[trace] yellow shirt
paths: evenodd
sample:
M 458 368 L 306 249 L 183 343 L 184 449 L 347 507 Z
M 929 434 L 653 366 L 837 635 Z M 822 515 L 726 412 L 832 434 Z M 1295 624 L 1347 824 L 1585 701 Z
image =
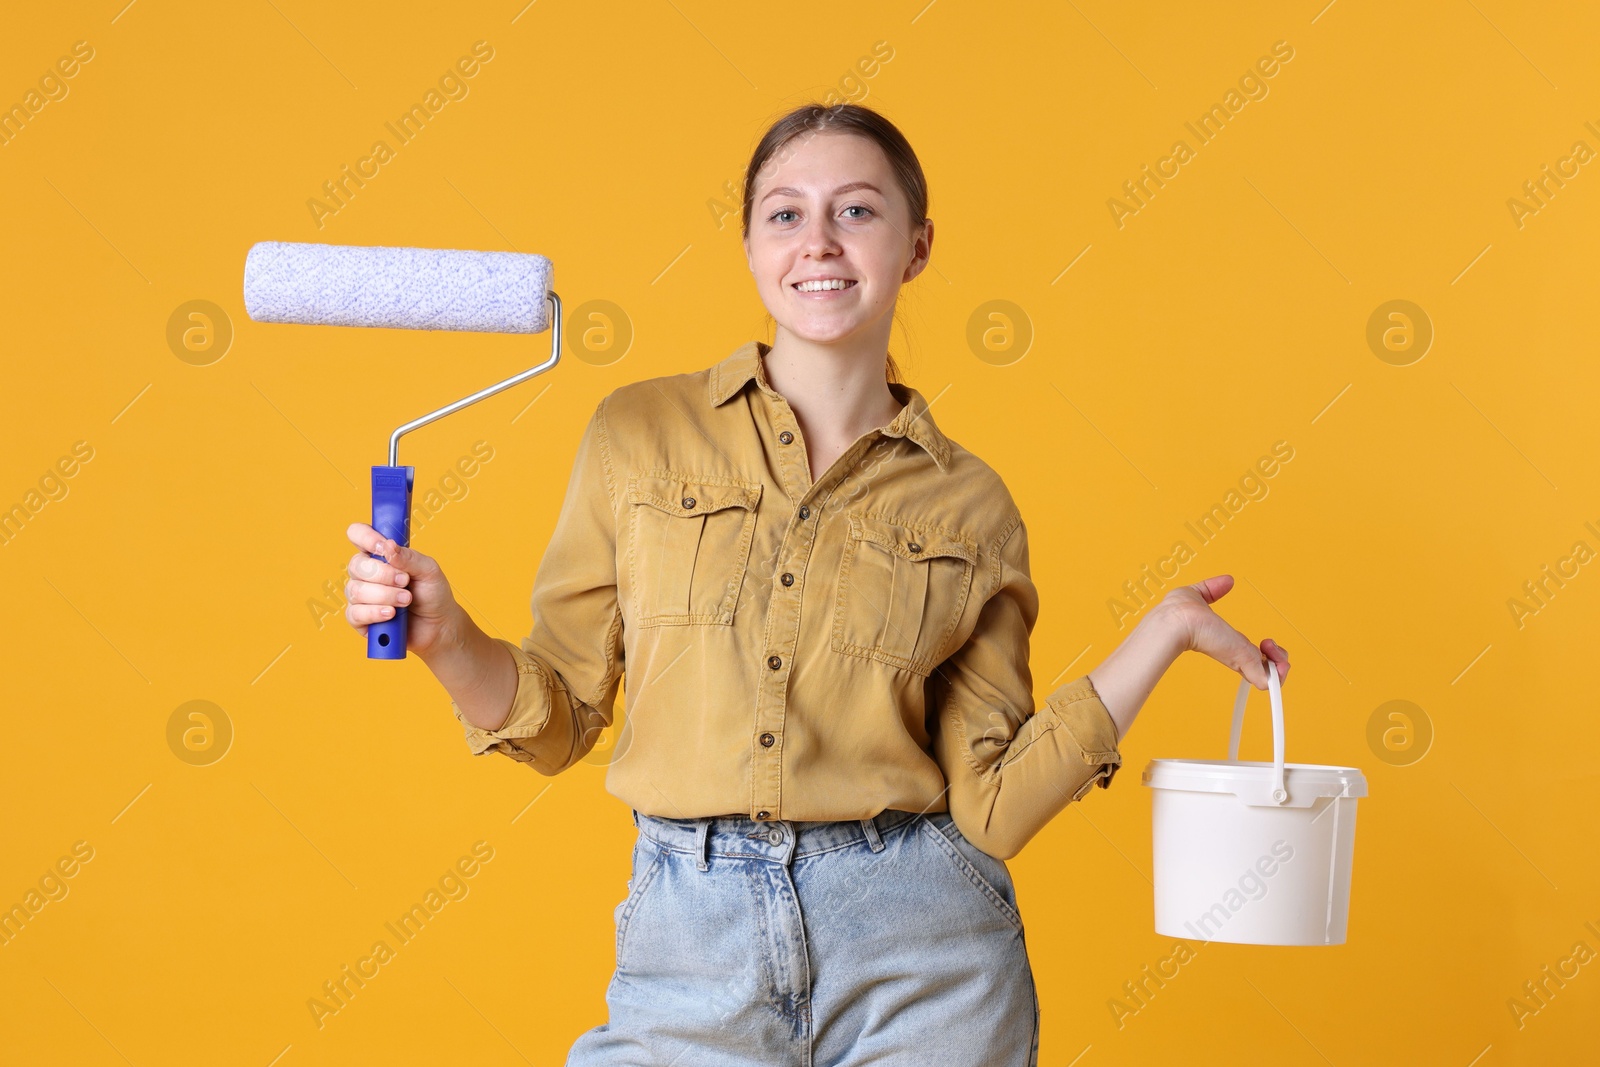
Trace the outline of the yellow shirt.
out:
M 887 426 L 863 434 L 814 484 L 795 411 L 768 383 L 762 359 L 771 347 L 752 340 L 710 368 L 622 385 L 599 402 L 581 439 L 566 496 L 531 592 L 533 631 L 518 644 L 499 638 L 517 662 L 517 689 L 509 718 L 498 731 L 476 729 L 451 702 L 473 754 L 502 753 L 551 776 L 581 760 L 612 721 L 625 664 L 628 696 L 606 780 L 606 790 L 640 812 L 674 818 L 743 814 L 756 820 L 868 819 L 885 809 L 949 812 L 960 831 L 986 853 L 1009 859 L 1068 803 L 1109 782 L 1121 764 L 1116 727 L 1086 674 L 1056 688 L 1035 712 L 1028 643 L 1039 610 L 1022 516 L 998 473 L 940 432 L 919 391 L 895 382 L 888 387 L 905 406 Z

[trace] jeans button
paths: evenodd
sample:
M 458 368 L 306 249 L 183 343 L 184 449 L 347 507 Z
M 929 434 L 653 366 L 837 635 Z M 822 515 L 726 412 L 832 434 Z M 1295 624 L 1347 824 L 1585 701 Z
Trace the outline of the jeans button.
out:
M 775 827 L 769 831 L 768 838 L 770 842 L 774 845 L 782 843 L 784 836 L 782 830 Z

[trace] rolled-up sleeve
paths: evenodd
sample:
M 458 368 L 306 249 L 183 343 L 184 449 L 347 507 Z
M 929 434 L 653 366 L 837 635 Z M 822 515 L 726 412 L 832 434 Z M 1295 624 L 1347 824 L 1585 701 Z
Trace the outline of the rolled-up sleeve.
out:
M 934 755 L 948 782 L 948 809 L 959 831 L 978 848 L 1000 859 L 1010 859 L 1070 802 L 1083 798 L 1095 784 L 1107 788 L 1121 764 L 1116 725 L 1086 674 L 1060 685 L 1036 712 L 1029 663 L 1030 638 L 1038 615 L 1038 594 L 1029 572 L 1027 532 L 1018 513 L 1002 537 L 982 578 L 986 595 L 974 630 L 963 646 L 930 674 L 928 690 L 938 719 L 933 735 Z
M 510 714 L 501 728 L 490 731 L 471 725 L 453 700 L 451 706 L 474 756 L 498 752 L 551 776 L 573 765 L 593 748 L 602 730 L 611 724 L 623 666 L 623 621 L 617 590 L 615 510 L 616 489 L 606 422 L 606 400 L 600 400 L 580 440 L 562 507 L 538 568 L 531 597 L 532 630 L 519 644 L 496 637 L 514 659 L 517 683 Z

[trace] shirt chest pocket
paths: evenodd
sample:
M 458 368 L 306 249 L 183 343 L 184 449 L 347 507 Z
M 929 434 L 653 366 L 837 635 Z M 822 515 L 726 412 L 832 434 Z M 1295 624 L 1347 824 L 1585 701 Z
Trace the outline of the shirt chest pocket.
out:
M 626 486 L 629 509 L 629 572 L 633 609 L 629 625 L 731 625 L 747 568 L 762 484 L 718 476 L 698 476 L 659 472 L 631 475 Z
M 972 538 L 942 530 L 851 512 L 840 565 L 831 644 L 835 652 L 868 658 L 926 677 L 937 664 L 965 608 L 976 566 L 976 542 Z

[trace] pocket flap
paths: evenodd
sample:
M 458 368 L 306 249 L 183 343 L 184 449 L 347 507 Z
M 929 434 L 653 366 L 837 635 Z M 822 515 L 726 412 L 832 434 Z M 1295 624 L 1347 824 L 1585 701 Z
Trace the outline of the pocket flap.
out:
M 954 536 L 938 530 L 926 528 L 917 529 L 879 517 L 850 514 L 850 537 L 875 543 L 907 560 L 918 561 L 936 557 L 948 557 L 959 558 L 970 564 L 976 564 L 976 541 L 971 538 Z
M 718 511 L 731 507 L 755 509 L 762 490 L 762 484 L 709 477 L 644 475 L 634 475 L 629 478 L 626 497 L 630 503 L 644 503 L 680 517 L 690 517 Z

